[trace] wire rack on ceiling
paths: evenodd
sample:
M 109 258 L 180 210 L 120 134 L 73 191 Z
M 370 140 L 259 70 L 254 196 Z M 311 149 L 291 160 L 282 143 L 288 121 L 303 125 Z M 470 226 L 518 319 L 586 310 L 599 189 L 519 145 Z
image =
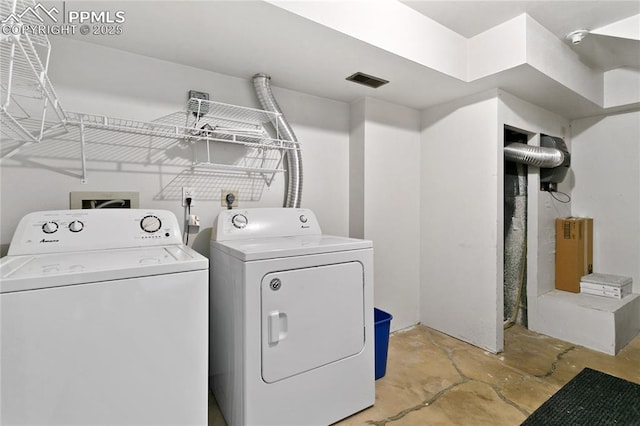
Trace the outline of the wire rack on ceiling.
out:
M 80 130 L 71 134 L 78 137 L 81 148 L 82 182 L 87 181 L 86 148 L 87 143 L 102 143 L 106 137 L 112 142 L 113 136 L 106 136 L 104 131 L 123 134 L 123 141 L 127 140 L 126 134 L 134 134 L 191 143 L 193 147 L 192 168 L 210 168 L 261 175 L 267 185 L 271 184 L 276 173 L 283 171 L 282 160 L 286 150 L 299 150 L 299 144 L 279 138 L 277 121 L 281 119 L 281 114 L 257 109 L 193 98 L 188 100 L 184 111 L 174 113 L 151 122 L 112 117 L 81 112 L 64 111 L 48 76 L 48 70 L 51 46 L 46 35 L 22 30 L 30 25 L 42 26 L 38 13 L 30 13 L 37 9 L 33 2 L 22 0 L 0 0 L 0 15 L 5 21 L 1 25 L 9 26 L 16 31 L 2 31 L 0 38 L 0 70 L 2 95 L 0 107 L 1 131 L 4 144 L 10 148 L 1 150 L 4 158 L 12 155 L 25 145 L 49 139 L 69 131 L 71 126 Z M 221 143 L 244 147 L 245 151 L 239 160 L 231 163 L 216 162 L 216 147 Z M 271 135 L 267 128 L 276 134 Z

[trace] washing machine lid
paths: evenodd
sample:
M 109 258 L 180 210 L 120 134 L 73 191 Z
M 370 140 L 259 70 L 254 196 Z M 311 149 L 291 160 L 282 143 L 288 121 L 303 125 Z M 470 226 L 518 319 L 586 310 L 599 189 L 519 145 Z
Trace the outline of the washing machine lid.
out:
M 327 235 L 309 235 L 307 236 L 295 236 L 219 241 L 212 241 L 210 248 L 220 250 L 229 255 L 244 261 L 250 261 L 325 253 L 366 249 L 372 249 L 372 241 Z
M 207 270 L 209 260 L 186 245 L 170 245 L 166 246 L 128 249 L 117 249 L 30 255 L 6 256 L 0 260 L 0 293 L 5 293 L 115 280 L 185 272 L 199 270 Z

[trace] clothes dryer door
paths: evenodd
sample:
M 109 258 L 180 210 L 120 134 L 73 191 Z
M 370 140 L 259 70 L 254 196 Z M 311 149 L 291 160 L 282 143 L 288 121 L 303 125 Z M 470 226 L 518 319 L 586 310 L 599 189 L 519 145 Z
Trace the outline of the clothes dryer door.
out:
M 262 377 L 265 382 L 272 383 L 340 360 L 357 354 L 363 349 L 365 336 L 364 315 L 364 288 L 363 267 L 360 262 L 353 261 L 344 263 L 270 273 L 264 276 L 261 283 L 262 311 Z

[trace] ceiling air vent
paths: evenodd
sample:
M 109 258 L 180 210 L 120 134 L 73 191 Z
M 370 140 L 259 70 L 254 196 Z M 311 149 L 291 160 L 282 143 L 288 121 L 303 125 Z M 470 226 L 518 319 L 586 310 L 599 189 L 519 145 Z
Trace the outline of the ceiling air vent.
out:
M 358 72 L 346 78 L 346 80 L 361 84 L 373 88 L 377 88 L 385 84 L 389 83 L 389 81 L 360 72 Z

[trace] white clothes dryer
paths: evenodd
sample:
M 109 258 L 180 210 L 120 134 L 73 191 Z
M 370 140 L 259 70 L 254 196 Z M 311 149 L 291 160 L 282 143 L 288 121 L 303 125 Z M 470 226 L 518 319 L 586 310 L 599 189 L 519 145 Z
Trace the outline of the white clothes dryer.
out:
M 212 233 L 210 260 L 210 384 L 222 413 L 229 425 L 327 425 L 373 405 L 375 398 L 374 365 L 373 250 L 371 241 L 323 235 L 315 215 L 309 209 L 275 208 L 225 210 L 216 219 Z
M 208 328 L 208 260 L 183 244 L 177 220 L 171 212 L 159 210 L 102 209 L 36 212 L 26 215 L 18 225 L 6 257 L 0 259 L 1 349 L 1 375 L 0 424 L 7 425 L 206 425 L 208 410 L 207 370 Z

